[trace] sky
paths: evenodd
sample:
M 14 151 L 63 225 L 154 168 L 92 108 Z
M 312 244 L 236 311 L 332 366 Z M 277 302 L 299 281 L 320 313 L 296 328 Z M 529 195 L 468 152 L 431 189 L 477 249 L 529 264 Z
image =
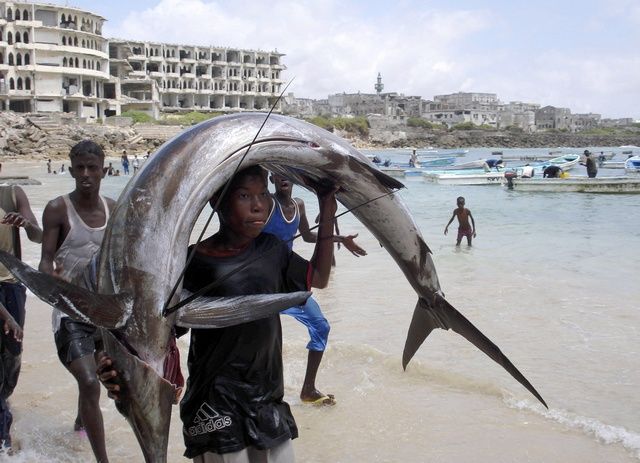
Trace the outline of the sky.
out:
M 104 36 L 146 41 L 222 46 L 281 52 L 287 69 L 281 78 L 293 81 L 287 91 L 304 98 L 323 98 L 336 93 L 373 93 L 377 75 L 381 73 L 385 91 L 432 99 L 434 95 L 461 92 L 494 92 L 502 102 L 519 101 L 570 108 L 573 113 L 597 113 L 610 118 L 630 117 L 640 119 L 640 0 L 577 1 L 465 0 L 311 0 L 48 0 L 52 3 L 73 6 L 99 14 L 108 20 L 103 29 Z

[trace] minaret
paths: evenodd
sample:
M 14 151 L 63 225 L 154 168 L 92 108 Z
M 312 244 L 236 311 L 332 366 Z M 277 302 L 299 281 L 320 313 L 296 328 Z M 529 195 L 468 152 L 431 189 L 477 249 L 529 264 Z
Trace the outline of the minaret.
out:
M 379 95 L 383 89 L 384 88 L 384 84 L 382 82 L 382 78 L 380 73 L 378 73 L 377 80 L 377 82 L 374 87 L 378 94 Z

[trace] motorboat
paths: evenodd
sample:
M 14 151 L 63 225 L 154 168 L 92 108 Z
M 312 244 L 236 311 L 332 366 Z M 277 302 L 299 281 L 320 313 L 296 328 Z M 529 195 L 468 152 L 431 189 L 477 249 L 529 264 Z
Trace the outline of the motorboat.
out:
M 579 163 L 580 159 L 580 155 L 576 154 L 566 154 L 546 161 L 540 165 L 534 167 L 538 172 L 542 173 L 547 167 L 551 165 L 555 165 L 559 167 L 564 171 L 571 169 Z
M 573 192 L 596 193 L 640 193 L 640 177 L 634 178 L 623 176 L 615 177 L 602 177 L 596 178 L 580 177 L 558 178 L 512 178 L 503 183 L 506 187 L 515 191 L 544 192 Z
M 640 156 L 633 156 L 628 158 L 625 162 L 624 166 L 625 170 L 626 173 L 632 175 L 636 175 L 640 174 Z

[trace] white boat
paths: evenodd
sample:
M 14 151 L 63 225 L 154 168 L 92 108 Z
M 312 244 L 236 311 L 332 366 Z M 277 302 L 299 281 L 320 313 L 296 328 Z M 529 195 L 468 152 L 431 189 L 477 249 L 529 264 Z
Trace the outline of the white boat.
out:
M 491 158 L 489 159 L 480 159 L 452 165 L 447 167 L 442 170 L 456 170 L 477 169 L 483 169 L 488 172 L 488 170 L 493 169 L 498 170 L 504 168 L 504 163 L 502 159 Z
M 610 160 L 608 161 L 604 161 L 601 165 L 600 163 L 599 168 L 606 169 L 624 169 L 625 167 L 625 161 L 614 161 Z
M 640 178 L 624 177 L 603 177 L 595 178 L 581 177 L 559 178 L 512 178 L 513 191 L 546 192 L 573 192 L 596 193 L 640 193 Z M 508 182 L 502 183 L 508 188 Z
M 537 172 L 536 173 L 540 172 L 541 174 L 545 168 L 551 165 L 555 165 L 561 168 L 565 171 L 571 169 L 579 163 L 580 159 L 580 155 L 574 154 L 567 154 L 549 160 L 538 166 L 534 166 Z
M 625 171 L 628 174 L 634 175 L 636 174 L 640 174 L 640 156 L 632 156 L 626 160 L 624 165 Z
M 449 185 L 501 185 L 504 179 L 504 172 L 498 172 L 460 173 L 444 173 L 424 172 L 423 175 L 424 180 L 433 183 Z
M 430 158 L 426 158 L 420 159 L 419 164 L 420 162 L 420 167 L 424 168 L 429 167 L 439 167 L 451 165 L 455 162 L 456 156 L 448 156 L 446 157 Z

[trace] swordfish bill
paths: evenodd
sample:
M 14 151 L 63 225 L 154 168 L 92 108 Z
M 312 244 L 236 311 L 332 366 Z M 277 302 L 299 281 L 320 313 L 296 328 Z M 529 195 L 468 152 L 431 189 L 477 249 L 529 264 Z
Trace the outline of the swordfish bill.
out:
M 238 166 L 261 165 L 308 188 L 315 184 L 332 184 L 340 187 L 337 200 L 353 213 L 384 247 L 400 268 L 417 295 L 418 301 L 405 346 L 404 367 L 433 328 L 451 329 L 459 333 L 496 361 L 543 403 L 542 397 L 495 345 L 444 299 L 429 249 L 410 213 L 395 191 L 404 187 L 401 183 L 379 171 L 368 159 L 343 140 L 318 127 L 296 119 L 271 114 L 255 142 L 251 144 L 266 115 L 262 113 L 245 113 L 215 118 L 193 127 L 164 144 L 143 166 L 122 192 L 111 215 L 99 253 L 95 287 L 91 291 L 74 286 L 73 292 L 51 280 L 45 289 L 71 301 L 91 294 L 121 298 L 126 308 L 116 308 L 124 322 L 118 330 L 103 330 L 107 350 L 124 383 L 123 388 L 126 392 L 116 406 L 132 426 L 147 462 L 166 462 L 170 411 L 176 390 L 163 377 L 163 367 L 174 325 L 199 328 L 228 326 L 267 316 L 306 300 L 309 293 L 246 296 L 241 300 L 199 297 L 166 316 L 163 308 L 175 306 L 180 300 L 180 289 L 167 301 L 184 268 L 190 234 L 201 211 L 210 199 L 231 177 Z M 97 313 L 107 312 L 113 305 L 96 297 Z M 31 288 L 29 279 L 24 283 Z

